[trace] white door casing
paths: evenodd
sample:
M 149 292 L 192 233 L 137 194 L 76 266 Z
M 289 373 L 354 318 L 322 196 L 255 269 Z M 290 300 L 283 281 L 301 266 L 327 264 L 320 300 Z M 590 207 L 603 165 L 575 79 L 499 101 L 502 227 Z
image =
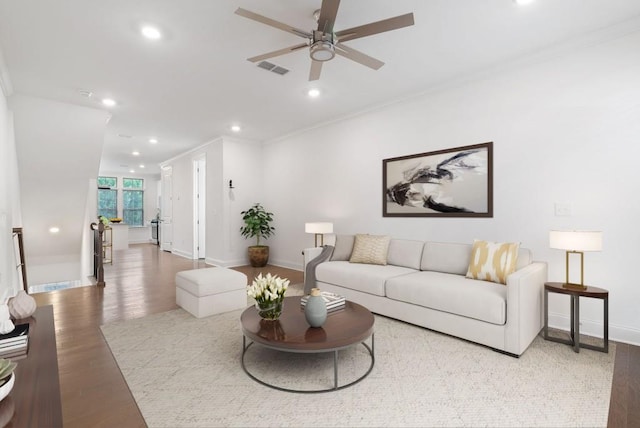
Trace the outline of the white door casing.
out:
M 172 167 L 166 167 L 162 169 L 162 195 L 160 232 L 161 244 L 161 249 L 165 251 L 172 251 L 172 243 L 173 221 L 172 223 L 173 205 L 172 178 Z
M 204 259 L 206 251 L 205 243 L 206 235 L 206 158 L 203 156 L 193 161 L 194 185 L 193 184 L 194 194 L 194 209 L 193 230 L 194 228 L 193 251 L 194 259 Z

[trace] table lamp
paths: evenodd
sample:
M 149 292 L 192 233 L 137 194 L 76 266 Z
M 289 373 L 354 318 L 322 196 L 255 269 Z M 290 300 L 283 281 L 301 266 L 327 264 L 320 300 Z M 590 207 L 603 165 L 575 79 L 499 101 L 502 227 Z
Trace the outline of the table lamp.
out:
M 565 285 L 574 287 L 585 288 L 583 279 L 584 273 L 584 252 L 591 251 L 602 251 L 602 231 L 579 231 L 575 230 L 565 231 L 552 230 L 549 235 L 550 245 L 551 248 L 565 250 L 566 252 L 566 276 Z M 580 254 L 580 284 L 569 282 L 569 258 L 570 254 Z
M 333 233 L 333 223 L 329 222 L 313 222 L 309 223 L 305 223 L 305 233 L 311 233 L 315 234 L 315 246 L 318 247 L 318 237 L 320 237 L 320 246 L 323 246 L 323 234 L 328 233 Z

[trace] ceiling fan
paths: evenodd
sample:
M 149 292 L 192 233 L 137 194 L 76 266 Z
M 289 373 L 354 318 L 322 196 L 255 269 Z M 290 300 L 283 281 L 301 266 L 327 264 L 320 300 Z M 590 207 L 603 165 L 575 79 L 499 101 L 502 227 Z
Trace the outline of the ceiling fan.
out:
M 319 80 L 323 63 L 334 58 L 336 54 L 377 70 L 385 63 L 344 44 L 344 42 L 413 25 L 414 21 L 413 13 L 406 14 L 351 28 L 334 32 L 334 25 L 338 10 L 340 0 L 322 0 L 321 8 L 314 13 L 318 23 L 317 29 L 309 31 L 299 29 L 242 8 L 238 8 L 235 13 L 242 16 L 287 32 L 306 39 L 306 42 L 295 45 L 249 58 L 250 62 L 256 62 L 308 48 L 312 62 L 309 77 L 310 81 Z

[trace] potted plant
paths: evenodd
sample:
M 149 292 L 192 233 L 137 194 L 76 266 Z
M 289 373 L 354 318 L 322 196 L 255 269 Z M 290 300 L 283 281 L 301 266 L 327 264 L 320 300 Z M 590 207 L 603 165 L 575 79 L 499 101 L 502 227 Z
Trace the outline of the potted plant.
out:
M 265 245 L 260 245 L 260 238 L 266 239 L 275 233 L 275 228 L 269 225 L 273 220 L 273 213 L 268 212 L 262 207 L 260 203 L 256 203 L 250 209 L 240 212 L 245 225 L 240 228 L 241 235 L 246 238 L 256 238 L 256 245 L 248 247 L 248 252 L 250 263 L 252 267 L 263 267 L 267 264 L 269 256 L 269 247 Z

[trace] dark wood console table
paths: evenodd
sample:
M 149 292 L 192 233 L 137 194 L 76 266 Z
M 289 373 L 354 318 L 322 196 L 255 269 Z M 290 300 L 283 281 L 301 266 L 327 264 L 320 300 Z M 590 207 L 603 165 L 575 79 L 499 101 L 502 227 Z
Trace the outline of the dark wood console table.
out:
M 13 427 L 62 427 L 62 412 L 53 309 L 52 305 L 37 308 L 36 312 L 28 319 L 15 321 L 17 325 L 29 322 L 29 345 L 27 357 L 15 361 L 19 364 L 15 370 L 16 380 L 11 392 L 0 404 L 0 426 Z

